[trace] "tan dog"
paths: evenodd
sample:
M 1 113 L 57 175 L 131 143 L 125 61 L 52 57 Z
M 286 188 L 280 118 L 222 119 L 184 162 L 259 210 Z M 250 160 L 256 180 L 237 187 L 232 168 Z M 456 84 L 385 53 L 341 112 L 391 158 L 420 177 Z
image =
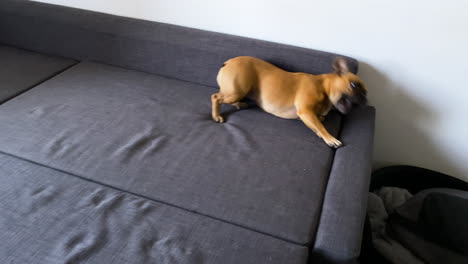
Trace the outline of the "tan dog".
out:
M 281 118 L 294 119 L 299 118 L 312 130 L 330 146 L 337 148 L 343 144 L 328 132 L 321 122 L 333 106 L 342 113 L 347 114 L 351 109 L 353 104 L 364 104 L 366 100 L 366 89 L 359 77 L 351 73 L 344 58 L 337 58 L 333 65 L 335 73 L 316 75 L 304 73 L 296 73 L 288 72 L 262 60 L 252 57 L 243 56 L 234 58 L 227 61 L 220 70 L 217 77 L 217 81 L 221 91 L 211 96 L 212 104 L 212 117 L 214 121 L 222 123 L 224 118 L 220 115 L 220 104 L 231 104 L 240 109 L 248 105 L 240 101 L 246 97 L 253 100 L 265 111 Z

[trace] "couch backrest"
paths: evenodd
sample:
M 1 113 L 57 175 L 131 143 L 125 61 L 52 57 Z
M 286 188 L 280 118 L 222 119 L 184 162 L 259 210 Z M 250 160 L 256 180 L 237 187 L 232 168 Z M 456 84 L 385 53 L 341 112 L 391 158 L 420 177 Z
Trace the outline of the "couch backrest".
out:
M 253 39 L 160 23 L 110 15 L 78 9 L 22 0 L 0 0 L 0 43 L 23 48 L 29 50 L 81 60 L 91 60 L 206 85 L 216 86 L 216 75 L 221 65 L 229 58 L 244 55 L 254 56 L 263 59 L 289 71 L 318 74 L 333 71 L 331 66 L 336 54 L 296 47 Z M 357 72 L 357 61 L 347 57 L 352 72 Z

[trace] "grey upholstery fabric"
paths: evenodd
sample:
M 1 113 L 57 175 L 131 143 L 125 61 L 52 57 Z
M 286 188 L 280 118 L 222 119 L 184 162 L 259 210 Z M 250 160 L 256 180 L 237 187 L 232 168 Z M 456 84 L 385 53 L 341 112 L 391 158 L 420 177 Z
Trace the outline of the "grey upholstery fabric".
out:
M 347 145 L 336 151 L 325 195 L 322 212 L 314 246 L 314 258 L 316 262 L 347 263 L 355 263 L 360 253 L 361 240 L 367 204 L 367 194 L 371 170 L 371 164 L 375 109 L 371 107 L 356 108 L 346 116 L 339 138 Z
M 0 42 L 49 54 L 55 54 L 80 60 L 92 60 L 202 84 L 216 86 L 215 77 L 219 68 L 227 59 L 242 55 L 249 55 L 264 59 L 290 71 L 297 71 L 317 74 L 331 71 L 335 54 L 252 39 L 158 23 L 121 17 L 22 0 L 1 0 L 0 5 Z M 357 61 L 348 57 L 352 72 L 357 72 Z
M 190 212 L 172 207 L 84 180 L 35 164 L 0 154 L 0 248 L 0 263 L 19 264 L 31 263 L 42 264 L 76 263 L 123 264 L 165 263 L 169 264 L 184 263 L 190 264 L 247 263 L 255 264 L 260 263 L 305 263 L 307 259 L 307 248 L 293 244 Z
M 339 133 L 345 147 L 335 152 L 329 148 L 299 121 L 278 119 L 255 108 L 232 113 L 225 124 L 215 124 L 210 119 L 210 93 L 214 92 L 216 72 L 226 59 L 241 55 L 256 56 L 288 70 L 318 74 L 330 71 L 335 54 L 217 33 L 22 0 L 1 0 L 0 5 L 0 43 L 35 51 L 80 60 L 93 60 L 126 68 L 161 75 L 157 76 L 91 63 L 83 63 L 0 106 L 0 150 L 36 162 L 53 167 L 101 184 L 136 194 L 140 197 L 187 210 L 238 226 L 240 231 L 249 229 L 296 244 L 313 244 L 313 261 L 354 262 L 358 253 L 370 170 L 370 150 L 372 146 L 374 111 L 371 107 L 355 110 L 346 120 L 344 128 L 339 132 L 342 121 L 339 115 L 331 114 L 325 124 L 333 134 Z M 275 254 L 294 247 L 285 242 L 276 248 L 268 246 Z M 204 249 L 215 247 L 216 261 L 229 252 L 217 251 L 218 239 Z M 67 202 L 50 209 L 68 213 L 66 206 L 73 205 L 71 197 Z M 223 233 L 224 226 L 216 226 L 197 237 L 202 241 L 218 228 Z M 295 254 L 285 254 L 286 264 L 302 258 Z M 347 58 L 352 72 L 357 72 L 357 60 Z M 239 246 L 247 237 L 232 242 L 242 255 L 244 249 Z M 262 249 L 262 244 L 255 244 L 255 250 Z M 87 219 L 85 214 L 76 217 Z M 63 254 L 50 262 L 58 261 Z M 226 239 L 229 234 L 219 235 Z M 176 222 L 184 220 L 174 217 Z
M 49 56 L 2 45 L 0 45 L 0 104 L 5 101 L 11 98 L 41 82 L 49 78 L 77 62 L 75 61 L 54 56 Z
M 77 65 L 52 79 L 0 106 L 0 150 L 21 157 L 144 196 L 262 232 L 299 244 L 309 243 L 316 227 L 331 161 L 334 151 L 330 148 L 300 121 L 281 119 L 255 108 L 238 111 L 230 114 L 223 125 L 212 121 L 210 116 L 211 106 L 210 94 L 217 91 L 209 87 L 105 65 L 86 62 Z M 331 114 L 325 124 L 333 135 L 339 130 L 340 118 L 337 114 Z M 345 174 L 344 178 L 350 180 L 365 176 Z M 359 143 L 360 138 L 344 138 L 345 145 L 353 140 Z M 341 186 L 340 175 L 336 175 L 337 186 Z M 356 172 L 362 173 L 358 166 L 369 166 L 356 164 Z

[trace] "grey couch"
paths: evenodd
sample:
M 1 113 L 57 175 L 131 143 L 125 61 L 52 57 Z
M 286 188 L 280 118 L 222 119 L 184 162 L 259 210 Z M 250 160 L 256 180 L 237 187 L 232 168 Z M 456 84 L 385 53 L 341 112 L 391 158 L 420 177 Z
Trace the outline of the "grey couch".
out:
M 216 91 L 215 77 L 220 66 L 229 58 L 241 55 L 257 56 L 290 71 L 302 71 L 316 74 L 330 72 L 334 54 L 234 36 L 27 1 L 1 0 L 0 5 L 0 242 L 0 263 L 316 263 L 354 263 L 359 255 L 369 179 L 375 110 L 371 107 L 356 108 L 347 116 L 331 113 L 325 122 L 327 129 L 344 142 L 345 147 L 335 150 L 328 147 L 298 120 L 284 120 L 265 113 L 255 107 L 236 112 L 228 107 L 223 108 L 223 113 L 229 113 L 226 124 L 218 124 L 210 120 L 210 95 Z M 352 72 L 357 72 L 357 61 L 348 57 Z

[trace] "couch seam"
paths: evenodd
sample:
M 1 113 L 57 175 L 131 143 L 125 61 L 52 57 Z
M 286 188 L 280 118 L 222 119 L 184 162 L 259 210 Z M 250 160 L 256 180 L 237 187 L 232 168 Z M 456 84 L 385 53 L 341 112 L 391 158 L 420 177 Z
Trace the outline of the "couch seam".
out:
M 23 90 L 19 91 L 19 92 L 12 95 L 1 101 L 0 100 L 0 105 L 1 105 L 33 89 L 50 80 L 54 78 L 80 63 L 81 62 L 76 60 L 72 59 L 74 62 L 66 67 L 54 72 L 51 76 L 47 76 Z M 40 54 L 45 54 L 43 53 L 42 53 L 34 52 Z

